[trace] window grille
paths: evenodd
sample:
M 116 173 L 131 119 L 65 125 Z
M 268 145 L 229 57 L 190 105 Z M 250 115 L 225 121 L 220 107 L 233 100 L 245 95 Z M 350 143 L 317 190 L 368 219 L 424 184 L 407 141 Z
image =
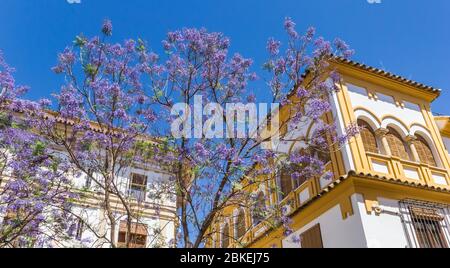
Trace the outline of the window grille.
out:
M 448 248 L 450 239 L 449 216 L 449 206 L 447 205 L 409 199 L 400 201 L 400 211 L 402 218 L 405 231 L 407 235 L 409 246 L 415 248 Z

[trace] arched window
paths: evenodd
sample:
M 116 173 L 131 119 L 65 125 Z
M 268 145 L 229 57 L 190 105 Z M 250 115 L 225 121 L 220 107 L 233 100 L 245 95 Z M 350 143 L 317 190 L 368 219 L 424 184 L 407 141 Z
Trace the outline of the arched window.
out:
M 330 148 L 325 148 L 327 143 L 328 147 L 330 144 L 329 138 L 330 138 L 327 132 L 325 131 L 315 131 L 312 136 L 310 141 L 311 145 L 311 147 L 307 149 L 311 155 L 315 157 L 321 161 L 325 164 L 329 163 L 331 161 Z
M 329 151 L 325 151 L 320 149 L 314 148 L 312 148 L 312 155 L 321 161 L 325 164 L 328 164 L 331 160 L 331 156 Z
M 281 167 L 280 178 L 279 176 L 280 185 L 281 199 L 284 199 L 293 189 L 292 181 L 291 177 L 291 173 L 287 167 L 283 167 L 282 169 Z
M 265 197 L 263 192 L 261 190 L 256 197 L 255 202 L 253 207 L 253 211 L 252 215 L 253 225 L 256 225 L 260 223 L 264 220 L 266 207 L 265 204 Z
M 223 227 L 222 231 L 221 248 L 228 248 L 230 243 L 230 235 L 229 226 L 227 222 Z
M 245 235 L 246 231 L 245 214 L 244 209 L 240 208 L 237 217 L 236 235 L 237 239 L 239 239 Z
M 359 119 L 358 119 L 357 123 L 359 127 L 361 127 L 362 128 L 360 132 L 361 137 L 363 142 L 364 148 L 366 152 L 377 153 L 379 153 L 379 151 L 377 143 L 375 134 L 373 130 L 370 125 L 363 120 Z
M 413 143 L 419 156 L 419 158 L 421 162 L 432 166 L 436 166 L 436 162 L 433 156 L 432 150 L 430 148 L 428 144 L 424 138 L 420 136 L 417 136 L 417 139 L 413 141 Z
M 386 136 L 392 156 L 398 157 L 402 159 L 409 160 L 410 160 L 410 158 L 405 145 L 402 138 L 398 132 L 392 128 L 388 127 L 389 132 Z

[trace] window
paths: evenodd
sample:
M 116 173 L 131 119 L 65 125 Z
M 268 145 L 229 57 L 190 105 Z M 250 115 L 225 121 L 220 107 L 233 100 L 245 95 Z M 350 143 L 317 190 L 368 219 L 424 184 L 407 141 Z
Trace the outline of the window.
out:
M 301 234 L 301 247 L 304 248 L 323 248 L 322 238 L 321 234 L 320 225 L 318 224 Z
M 417 135 L 417 139 L 413 141 L 413 143 L 416 149 L 419 156 L 419 158 L 421 162 L 432 166 L 436 166 L 436 162 L 433 156 L 432 150 L 430 148 L 428 144 L 423 137 Z
M 265 208 L 266 210 L 265 201 L 265 197 L 263 192 L 261 190 L 256 197 L 255 202 L 253 206 L 253 211 L 252 215 L 253 225 L 256 225 L 260 223 L 264 220 L 265 216 Z
M 410 160 L 410 158 L 405 146 L 405 144 L 403 140 L 396 130 L 393 130 L 395 129 L 389 127 L 388 129 L 389 131 L 387 135 L 386 136 L 392 156 L 398 157 L 405 160 Z
M 92 184 L 92 178 L 89 176 L 87 176 L 85 184 L 85 188 L 88 189 L 90 189 Z
M 331 162 L 330 148 L 325 148 L 330 145 L 330 136 L 326 131 L 322 130 L 320 131 L 316 131 L 312 134 L 310 142 L 310 147 L 309 149 L 303 152 L 307 153 L 323 162 L 325 164 L 329 164 L 327 163 Z
M 237 217 L 236 225 L 237 223 L 236 230 L 236 238 L 238 239 L 242 238 L 245 234 L 246 232 L 245 213 L 244 209 L 240 208 Z
M 369 124 L 362 120 L 358 120 L 357 123 L 359 127 L 362 127 L 362 130 L 360 132 L 361 137 L 363 142 L 364 148 L 366 152 L 375 153 L 379 153 L 379 151 L 375 134 Z
M 448 223 L 445 218 L 447 205 L 415 200 L 405 200 L 400 202 L 400 211 L 404 219 L 404 226 L 408 236 L 408 240 L 411 247 L 426 248 L 448 248 L 449 244 L 450 230 L 448 226 Z
M 131 176 L 130 191 L 130 195 L 131 197 L 136 199 L 139 201 L 144 201 L 145 199 L 146 188 L 147 182 L 147 177 L 144 175 L 132 173 Z
M 230 237 L 229 226 L 227 222 L 223 227 L 222 231 L 221 248 L 228 248 L 230 244 Z
M 284 167 L 285 168 L 281 168 L 279 180 L 280 182 L 281 200 L 285 198 L 293 189 L 291 174 L 288 168 Z
M 82 236 L 84 229 L 84 221 L 81 219 L 79 219 L 77 225 L 77 227 L 75 236 L 76 240 L 82 241 L 80 240 L 82 240 Z
M 92 184 L 92 179 L 93 173 L 92 169 L 89 168 L 87 172 L 85 184 L 85 188 L 88 189 L 90 189 Z
M 413 217 L 413 223 L 416 234 L 419 244 L 420 248 L 447 248 L 448 246 L 445 240 L 443 232 L 439 222 L 443 220 L 441 219 L 427 218 L 423 217 L 424 218 L 419 218 Z
M 20 233 L 23 228 L 31 228 L 30 231 L 36 230 L 34 229 L 36 228 L 29 225 L 29 221 L 33 217 L 32 213 L 26 213 L 24 209 L 14 210 L 7 209 L 7 213 L 6 213 L 0 226 L 0 237 L 4 231 L 8 232 L 10 237 L 13 238 L 7 244 L 14 248 L 27 247 L 27 241 L 19 239 Z M 6 242 L 5 240 L 1 242 Z
M 147 235 L 147 226 L 144 224 L 132 223 L 131 225 L 130 242 L 129 246 L 132 248 L 144 248 L 146 247 Z M 128 228 L 127 223 L 126 221 L 121 221 L 119 226 L 118 245 L 120 247 L 126 247 L 127 239 L 127 232 Z
M 325 165 L 332 161 L 331 160 L 330 152 L 329 151 L 325 151 L 322 149 L 317 148 L 313 147 L 311 149 L 312 153 L 312 157 L 313 155 L 314 157 L 322 162 L 323 162 L 324 166 Z

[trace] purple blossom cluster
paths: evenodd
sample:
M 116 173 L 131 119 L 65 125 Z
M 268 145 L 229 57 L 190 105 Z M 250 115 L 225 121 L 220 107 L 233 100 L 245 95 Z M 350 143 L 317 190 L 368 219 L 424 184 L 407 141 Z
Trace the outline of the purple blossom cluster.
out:
M 72 201 L 78 197 L 71 190 L 71 182 L 68 178 L 69 167 L 51 151 L 47 147 L 46 142 L 26 129 L 11 127 L 0 127 L 0 138 L 1 170 L 0 213 L 6 215 L 0 227 L 0 247 L 10 246 L 29 247 L 48 247 L 65 240 L 69 233 L 69 228 L 74 219 L 71 213 Z
M 15 80 L 13 76 L 14 69 L 9 66 L 6 62 L 3 57 L 2 51 L 0 49 L 0 106 L 5 105 L 5 102 L 10 101 L 24 94 L 28 89 L 27 87 L 23 86 L 18 86 L 15 84 Z

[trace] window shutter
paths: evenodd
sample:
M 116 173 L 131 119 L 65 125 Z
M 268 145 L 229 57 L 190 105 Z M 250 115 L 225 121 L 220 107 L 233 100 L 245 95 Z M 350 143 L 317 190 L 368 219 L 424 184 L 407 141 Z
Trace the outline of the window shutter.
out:
M 236 235 L 238 239 L 242 238 L 245 235 L 246 231 L 245 217 L 245 213 L 243 209 L 241 208 L 239 211 L 237 218 L 237 235 Z
M 363 128 L 360 132 L 361 137 L 363 142 L 364 149 L 368 152 L 375 153 L 379 153 L 378 147 L 375 135 L 372 129 L 366 122 L 362 120 L 358 120 L 358 126 Z
M 222 248 L 228 248 L 230 244 L 230 235 L 229 226 L 227 222 L 223 228 L 222 233 Z
M 322 237 L 321 235 L 320 224 L 318 224 L 306 231 L 301 235 L 301 244 L 302 248 L 323 248 Z
M 432 151 L 429 146 L 427 142 L 421 136 L 417 136 L 417 140 L 413 141 L 413 143 L 416 149 L 419 156 L 421 162 L 432 166 L 436 166 L 436 162 L 434 159 Z
M 398 132 L 391 128 L 388 128 L 389 132 L 386 136 L 391 152 L 393 156 L 398 157 L 405 160 L 410 160 L 410 158 L 403 141 L 401 136 L 398 133 Z
M 292 187 L 292 182 L 291 175 L 288 169 L 286 168 L 282 168 L 280 176 L 280 189 L 282 198 L 284 198 L 293 190 Z
M 130 247 L 135 248 L 142 248 L 146 246 L 147 237 L 148 231 L 147 229 L 147 225 L 138 223 L 131 223 L 130 243 Z M 120 247 L 125 247 L 126 245 L 126 234 L 128 233 L 128 229 L 127 222 L 125 221 L 121 221 L 119 226 L 118 245 Z
M 253 207 L 252 215 L 253 225 L 256 225 L 260 223 L 265 219 L 266 205 L 265 200 L 265 196 L 263 192 L 261 191 L 260 191 L 257 196 L 254 204 Z

